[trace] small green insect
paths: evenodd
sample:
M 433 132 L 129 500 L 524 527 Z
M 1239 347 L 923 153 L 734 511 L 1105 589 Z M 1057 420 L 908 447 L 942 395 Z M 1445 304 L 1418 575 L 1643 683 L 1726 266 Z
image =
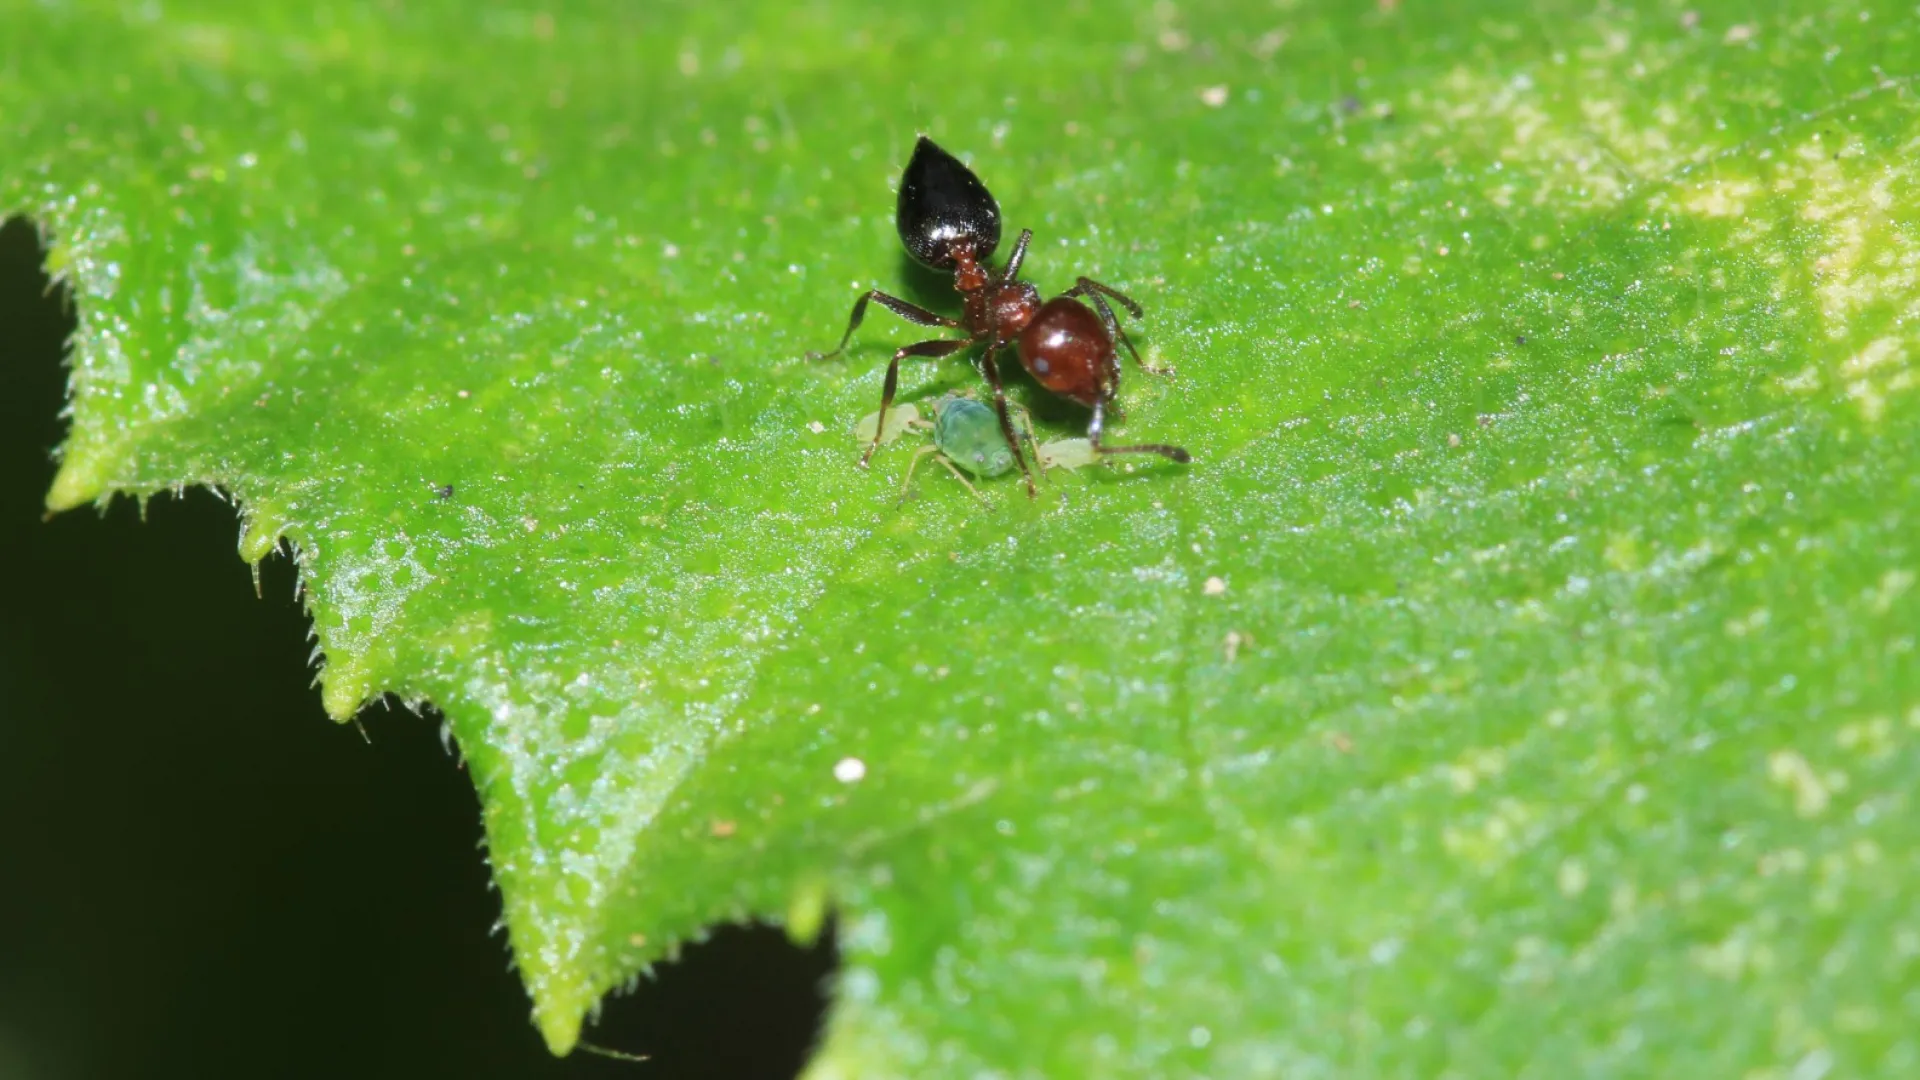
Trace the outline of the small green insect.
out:
M 916 451 L 903 480 L 900 498 L 905 499 L 915 469 L 923 457 L 932 453 L 981 503 L 990 505 L 961 470 L 983 479 L 1003 475 L 1015 468 L 1014 455 L 1001 430 L 997 414 L 991 406 L 967 396 L 952 394 L 934 400 L 933 443 Z M 1023 407 L 1011 406 L 1016 429 L 1038 453 L 1029 418 Z
M 1040 445 L 1037 452 L 1042 469 L 1064 468 L 1071 472 L 1081 467 L 1106 460 L 1094 449 L 1090 440 L 1082 436 L 1048 442 Z
M 929 424 L 912 403 L 897 406 L 888 413 L 886 427 L 875 441 L 877 414 L 868 414 L 855 428 L 859 440 L 889 445 L 907 430 L 930 430 L 934 441 L 916 451 L 902 484 L 900 498 L 904 499 L 921 458 L 932 453 L 983 504 L 991 505 L 967 478 L 966 472 L 983 479 L 997 477 L 1013 470 L 1015 463 L 993 408 L 961 391 L 940 397 L 931 402 L 934 420 Z M 1041 444 L 1037 443 L 1027 409 L 1010 403 L 1010 412 L 1017 434 L 1024 436 L 1034 459 L 1044 471 L 1058 467 L 1073 470 L 1099 460 L 1084 437 Z

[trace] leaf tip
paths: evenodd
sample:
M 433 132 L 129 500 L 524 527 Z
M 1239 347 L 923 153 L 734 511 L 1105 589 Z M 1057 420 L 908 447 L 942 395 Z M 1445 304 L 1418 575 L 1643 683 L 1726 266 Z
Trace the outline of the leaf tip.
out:
M 70 446 L 65 455 L 45 498 L 45 507 L 49 514 L 60 513 L 100 499 L 109 493 L 111 487 L 108 460 L 112 455 Z
M 551 1053 L 557 1057 L 563 1057 L 571 1053 L 580 1043 L 581 1028 L 589 1012 L 595 1008 L 599 995 L 585 983 L 552 977 L 542 978 L 535 976 L 526 980 L 534 1002 L 534 1023 Z
M 791 942 L 800 948 L 809 948 L 817 941 L 828 912 L 829 896 L 825 881 L 816 877 L 810 877 L 800 883 L 789 899 L 785 922 L 786 935 Z
M 338 658 L 330 656 L 322 675 L 322 704 L 328 716 L 338 722 L 344 723 L 352 720 L 373 692 L 373 681 L 366 665 L 350 657 Z
M 244 561 L 256 565 L 276 550 L 280 543 L 285 524 L 283 516 L 255 505 L 249 509 L 238 544 L 239 555 Z
M 585 1006 L 570 1000 L 556 1002 L 550 999 L 536 999 L 535 1023 L 550 1051 L 556 1058 L 569 1055 L 578 1043 Z

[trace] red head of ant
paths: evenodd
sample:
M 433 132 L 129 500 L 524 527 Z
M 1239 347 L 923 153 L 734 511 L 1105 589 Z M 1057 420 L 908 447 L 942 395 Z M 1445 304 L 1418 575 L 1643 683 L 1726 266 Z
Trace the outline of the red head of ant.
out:
M 1036 288 L 1018 277 L 1033 234 L 1023 229 L 1004 267 L 996 273 L 987 267 L 1003 231 L 998 204 L 977 176 L 955 157 L 922 135 L 901 179 L 896 212 L 896 228 L 909 255 L 929 269 L 952 272 L 963 301 L 962 319 L 946 318 L 875 289 L 857 299 L 840 345 L 820 359 L 843 351 L 872 300 L 915 324 L 962 329 L 967 337 L 919 342 L 897 350 L 887 371 L 876 437 L 860 461 L 863 467 L 872 456 L 897 386 L 899 360 L 908 357 L 935 358 L 956 353 L 978 342 L 986 346 L 979 367 L 992 389 L 1003 433 L 1032 493 L 1034 484 L 1014 432 L 995 355 L 1009 346 L 1040 386 L 1093 410 L 1087 436 L 1096 453 L 1155 453 L 1181 463 L 1191 460 L 1185 449 L 1161 444 L 1105 446 L 1100 439 L 1107 411 L 1115 412 L 1120 370 L 1114 342 L 1124 343 L 1136 362 L 1140 360 L 1107 302 L 1115 301 L 1136 318 L 1144 317 L 1138 303 L 1107 286 L 1081 276 L 1065 294 L 1043 303 Z

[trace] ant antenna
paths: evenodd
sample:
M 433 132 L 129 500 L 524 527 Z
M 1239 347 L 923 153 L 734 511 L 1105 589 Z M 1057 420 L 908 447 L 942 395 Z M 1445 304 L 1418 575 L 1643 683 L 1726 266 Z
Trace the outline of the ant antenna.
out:
M 579 1040 L 576 1044 L 577 1048 L 592 1054 L 612 1059 L 634 1063 L 643 1063 L 650 1060 L 649 1055 L 639 1055 L 600 1046 L 584 1040 Z

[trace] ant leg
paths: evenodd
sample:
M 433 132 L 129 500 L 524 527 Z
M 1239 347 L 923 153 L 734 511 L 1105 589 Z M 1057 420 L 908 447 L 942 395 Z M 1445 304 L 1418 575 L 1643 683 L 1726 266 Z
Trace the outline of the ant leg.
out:
M 981 370 L 993 391 L 996 411 L 1004 437 L 1016 463 L 1021 469 L 1030 499 L 1038 496 L 1031 472 L 1020 449 L 1018 439 L 1015 433 L 998 368 L 994 358 L 994 349 L 990 344 L 982 358 Z
M 973 338 L 963 339 L 936 339 L 912 344 L 897 350 L 889 364 L 884 380 L 882 404 L 877 415 L 874 438 L 858 463 L 865 468 L 876 449 L 885 430 L 886 413 L 897 391 L 899 361 L 906 357 L 939 358 L 960 351 L 973 344 Z
M 1187 451 L 1180 447 L 1162 444 L 1143 444 L 1120 446 L 1105 446 L 1101 442 L 1105 402 L 1096 401 L 1092 408 L 1092 417 L 1088 431 L 1088 438 L 1094 452 L 1103 455 L 1126 453 L 1153 453 L 1183 464 L 1191 461 L 1191 457 Z
M 1068 290 L 1062 295 L 1070 297 L 1084 297 L 1091 301 L 1110 337 L 1115 338 L 1126 347 L 1139 366 L 1150 372 L 1154 370 L 1146 366 L 1102 295 L 1089 286 L 1098 288 L 1098 284 L 1082 277 L 1074 288 Z M 1117 391 L 1119 379 L 1118 362 L 1110 355 L 1105 360 L 1105 371 L 1112 390 Z
M 1083 276 L 1076 278 L 1076 286 L 1067 295 L 1086 295 L 1090 297 L 1099 294 L 1117 301 L 1136 319 L 1144 319 L 1144 311 L 1135 300 L 1104 284 Z
M 876 289 L 863 294 L 856 302 L 852 310 L 849 323 L 839 344 L 829 352 L 809 352 L 806 357 L 810 360 L 824 360 L 836 356 L 845 349 L 854 331 L 861 325 L 869 302 L 876 301 L 889 310 L 910 322 L 923 326 L 961 327 L 961 322 L 933 313 Z
M 1090 300 L 1102 318 L 1105 328 L 1124 345 L 1142 370 L 1154 374 L 1171 374 L 1173 369 L 1151 367 L 1143 361 L 1106 302 L 1107 297 L 1117 301 L 1136 319 L 1144 319 L 1142 307 L 1129 297 L 1097 281 L 1082 276 L 1076 279 L 1076 285 L 1063 294 L 1069 296 L 1083 296 Z
M 1005 284 L 1016 279 L 1028 250 L 1033 233 L 1031 229 L 1023 229 L 1000 276 L 1000 281 Z

